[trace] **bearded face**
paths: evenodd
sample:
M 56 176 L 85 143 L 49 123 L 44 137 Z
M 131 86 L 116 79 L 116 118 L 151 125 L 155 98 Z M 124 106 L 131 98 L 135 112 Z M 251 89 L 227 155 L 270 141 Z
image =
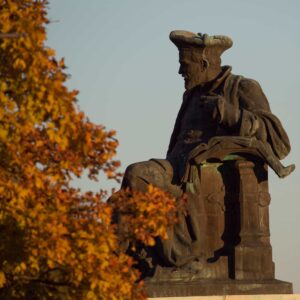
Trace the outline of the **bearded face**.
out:
M 179 59 L 180 67 L 178 73 L 181 74 L 184 79 L 185 83 L 185 87 L 187 90 L 192 88 L 198 85 L 202 85 L 212 79 L 207 61 L 203 59 L 203 49 L 186 48 L 182 48 L 179 52 Z

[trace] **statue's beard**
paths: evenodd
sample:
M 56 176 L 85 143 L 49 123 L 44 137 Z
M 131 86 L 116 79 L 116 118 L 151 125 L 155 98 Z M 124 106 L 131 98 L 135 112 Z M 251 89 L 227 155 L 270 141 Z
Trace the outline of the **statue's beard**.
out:
M 207 81 L 207 80 L 206 76 L 198 76 L 194 78 L 184 77 L 185 89 L 187 90 L 191 89 L 196 86 L 205 84 Z M 200 75 L 204 75 L 203 73 Z
M 216 68 L 211 68 L 199 71 L 201 70 L 197 69 L 193 74 L 194 75 L 187 75 L 189 74 L 184 75 L 185 89 L 188 90 L 193 88 L 197 86 L 203 86 L 207 84 L 209 82 L 213 80 L 219 75 L 221 71 L 221 70 L 220 66 Z
M 193 88 L 194 84 L 195 85 L 192 81 L 188 79 L 184 79 L 184 85 L 186 90 L 188 90 L 192 88 Z

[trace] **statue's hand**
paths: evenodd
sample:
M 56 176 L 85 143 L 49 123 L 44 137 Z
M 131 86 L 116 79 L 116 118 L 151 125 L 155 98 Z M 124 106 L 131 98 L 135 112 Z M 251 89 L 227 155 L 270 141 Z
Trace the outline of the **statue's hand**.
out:
M 200 98 L 202 105 L 209 109 L 212 115 L 213 120 L 217 121 L 220 124 L 224 125 L 229 128 L 235 126 L 239 121 L 241 116 L 241 112 L 239 108 L 239 104 L 235 105 L 226 100 L 226 98 L 220 95 L 211 95 L 207 96 L 204 96 L 200 97 Z

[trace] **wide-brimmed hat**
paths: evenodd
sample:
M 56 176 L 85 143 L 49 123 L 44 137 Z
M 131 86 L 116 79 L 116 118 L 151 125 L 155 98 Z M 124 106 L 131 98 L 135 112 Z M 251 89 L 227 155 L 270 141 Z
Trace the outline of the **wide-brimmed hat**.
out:
M 220 55 L 226 50 L 232 46 L 233 42 L 231 38 L 227 36 L 220 35 L 216 35 L 210 36 L 206 34 L 197 33 L 197 34 L 187 31 L 179 30 L 175 30 L 170 33 L 170 40 L 177 46 L 179 50 L 182 48 L 198 48 L 202 49 L 207 48 L 214 48 L 218 49 L 217 53 Z

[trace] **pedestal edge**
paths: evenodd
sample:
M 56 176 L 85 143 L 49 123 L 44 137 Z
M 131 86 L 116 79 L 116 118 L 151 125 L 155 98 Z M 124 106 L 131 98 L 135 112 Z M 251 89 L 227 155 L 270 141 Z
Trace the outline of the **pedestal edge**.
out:
M 166 281 L 155 282 L 147 281 L 145 283 L 145 288 L 147 296 L 152 298 L 159 297 L 205 296 L 244 295 L 256 295 L 279 294 L 293 294 L 292 283 L 273 279 L 275 280 L 262 280 L 258 281 L 244 280 L 210 280 L 180 281 L 176 282 Z

